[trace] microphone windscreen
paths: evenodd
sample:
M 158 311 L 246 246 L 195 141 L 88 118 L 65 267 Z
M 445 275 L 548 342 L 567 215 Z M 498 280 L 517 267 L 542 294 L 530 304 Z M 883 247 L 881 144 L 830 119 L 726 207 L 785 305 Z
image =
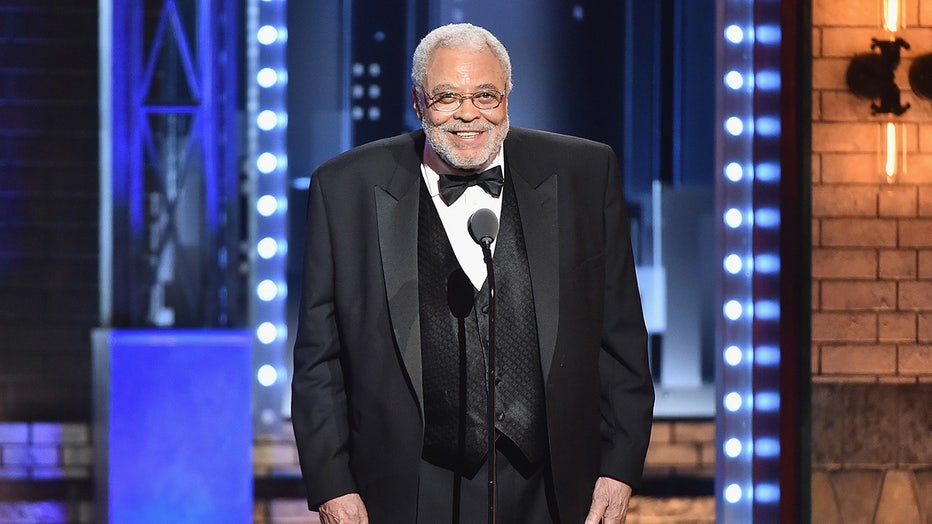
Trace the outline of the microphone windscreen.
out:
M 497 235 L 499 227 L 499 222 L 494 212 L 486 208 L 481 208 L 472 214 L 468 220 L 467 226 L 470 234 L 474 241 L 480 244 L 486 243 L 491 244 L 495 239 Z

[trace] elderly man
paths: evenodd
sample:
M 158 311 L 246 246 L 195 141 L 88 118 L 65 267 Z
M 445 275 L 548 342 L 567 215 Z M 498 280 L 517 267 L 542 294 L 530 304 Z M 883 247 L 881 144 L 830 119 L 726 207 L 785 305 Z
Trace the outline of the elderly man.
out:
M 623 523 L 632 489 L 640 480 L 651 428 L 653 393 L 618 159 L 608 146 L 573 137 L 509 127 L 507 107 L 512 88 L 510 58 L 501 43 L 486 30 L 466 23 L 439 27 L 424 38 L 415 51 L 412 72 L 414 109 L 424 129 L 360 146 L 325 163 L 313 174 L 310 185 L 304 286 L 294 353 L 293 420 L 310 509 L 318 509 L 323 523 L 366 522 L 484 522 L 487 515 L 488 465 L 496 463 L 496 517 L 503 523 Z M 490 293 L 481 249 L 469 236 L 467 220 L 479 208 L 491 209 L 501 222 L 494 249 L 497 370 L 494 429 L 486 416 Z M 495 461 L 486 453 L 489 431 L 495 431 Z

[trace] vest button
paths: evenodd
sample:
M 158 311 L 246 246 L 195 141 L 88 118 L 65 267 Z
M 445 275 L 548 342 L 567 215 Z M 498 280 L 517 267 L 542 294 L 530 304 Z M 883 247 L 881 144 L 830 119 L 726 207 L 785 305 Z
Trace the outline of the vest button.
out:
M 497 415 L 497 420 L 500 422 L 504 420 L 505 418 L 505 413 L 503 412 L 498 412 Z
M 481 313 L 484 314 L 488 315 L 489 306 L 487 305 L 483 305 L 481 308 Z

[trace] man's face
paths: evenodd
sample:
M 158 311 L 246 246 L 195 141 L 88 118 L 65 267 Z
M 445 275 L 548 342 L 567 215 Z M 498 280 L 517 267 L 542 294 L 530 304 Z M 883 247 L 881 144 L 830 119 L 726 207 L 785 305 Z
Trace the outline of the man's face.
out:
M 434 51 L 427 64 L 426 85 L 422 86 L 427 97 L 419 100 L 415 93 L 415 108 L 421 120 L 431 146 L 441 159 L 455 169 L 471 172 L 483 169 L 494 159 L 500 149 L 508 130 L 507 98 L 503 99 L 501 105 L 493 109 L 479 109 L 467 98 L 455 111 L 443 112 L 429 106 L 432 98 L 445 93 L 471 95 L 483 91 L 505 92 L 506 79 L 500 64 L 493 53 L 487 49 L 481 51 L 440 47 Z

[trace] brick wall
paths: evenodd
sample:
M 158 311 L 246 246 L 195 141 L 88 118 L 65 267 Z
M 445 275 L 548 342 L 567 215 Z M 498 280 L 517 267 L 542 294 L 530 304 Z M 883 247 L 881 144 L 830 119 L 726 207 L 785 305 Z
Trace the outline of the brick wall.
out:
M 92 483 L 94 462 L 94 451 L 91 438 L 91 425 L 86 423 L 12 422 L 0 422 L 0 524 L 90 524 L 96 522 Z M 286 424 L 281 435 L 258 437 L 255 443 L 253 457 L 255 481 L 258 487 L 255 496 L 253 521 L 257 524 L 309 524 L 317 521 L 316 514 L 308 513 L 302 486 L 298 480 L 299 470 L 293 431 L 290 424 Z M 263 488 L 264 482 L 272 482 Z
M 90 417 L 90 328 L 97 323 L 98 203 L 97 0 L 1 0 L 0 5 L 0 420 L 30 420 L 87 421 Z
M 871 116 L 870 101 L 856 97 L 847 90 L 845 76 L 848 64 L 854 54 L 870 52 L 871 37 L 881 37 L 879 0 L 813 0 L 812 227 L 812 376 L 813 522 L 932 522 L 932 507 L 928 495 L 932 489 L 932 446 L 927 445 L 932 404 L 932 103 L 909 93 L 908 69 L 914 57 L 932 52 L 932 0 L 906 2 L 908 27 L 899 34 L 910 44 L 895 75 L 904 102 L 913 106 L 898 119 L 907 125 L 908 171 L 893 184 L 884 184 L 879 168 L 879 116 Z
M 645 477 L 676 477 L 713 478 L 715 468 L 715 425 L 713 420 L 656 420 L 653 427 L 645 468 Z
M 90 524 L 93 520 L 93 505 L 88 494 L 77 488 L 75 482 L 89 481 L 94 458 L 88 425 L 83 423 L 54 423 L 0 422 L 0 523 L 63 523 Z
M 632 500 L 628 522 L 713 524 L 714 520 L 714 497 L 697 491 L 704 491 L 703 481 L 712 482 L 715 466 L 715 426 L 713 420 L 657 420 L 654 425 L 645 468 L 645 493 L 640 493 Z M 278 476 L 296 478 L 300 473 L 292 426 L 286 422 L 285 429 L 280 435 L 262 437 L 256 441 L 254 449 L 254 473 L 257 480 Z M 256 500 L 254 518 L 255 524 L 289 524 L 316 522 L 316 514 L 307 513 L 306 501 L 301 497 L 271 496 L 266 498 L 259 496 Z M 681 484 L 666 490 L 665 484 L 674 485 L 678 483 L 693 485 L 684 489 Z M 669 492 L 679 492 L 671 497 Z
M 72 523 L 81 524 L 95 522 L 90 484 L 94 459 L 89 425 L 81 423 L 0 422 L 0 523 Z M 316 515 L 308 513 L 301 486 L 297 479 L 300 474 L 292 427 L 287 422 L 281 435 L 257 437 L 253 452 L 254 474 L 257 486 L 253 521 L 258 524 L 316 523 Z M 698 478 L 711 479 L 714 472 L 714 421 L 657 421 L 653 435 L 645 473 L 648 483 L 664 483 L 666 479 Z M 629 520 L 638 522 L 679 522 L 712 523 L 714 519 L 714 499 L 710 496 L 659 496 L 664 489 L 655 487 L 646 494 L 639 494 L 632 503 Z M 52 482 L 51 486 L 42 486 L 43 482 Z M 272 484 L 263 488 L 266 481 Z

